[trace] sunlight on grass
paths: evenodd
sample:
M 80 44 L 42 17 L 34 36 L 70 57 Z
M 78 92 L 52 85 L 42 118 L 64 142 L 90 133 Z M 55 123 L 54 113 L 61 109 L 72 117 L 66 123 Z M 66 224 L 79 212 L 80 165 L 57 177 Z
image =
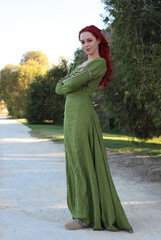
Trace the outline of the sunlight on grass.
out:
M 103 138 L 105 146 L 109 151 L 120 152 L 120 153 L 131 152 L 138 152 L 149 155 L 150 156 L 161 157 L 161 137 L 159 138 L 154 138 L 145 142 L 140 140 L 136 138 L 134 138 L 124 135 L 112 133 L 103 133 Z M 46 138 L 50 139 L 55 142 L 64 142 L 63 126 L 52 125 L 49 121 L 43 124 L 28 124 L 25 118 L 17 120 L 23 123 L 31 129 L 30 134 L 33 136 L 41 138 Z
M 131 137 L 122 135 L 112 134 L 103 133 L 103 139 L 111 139 L 125 141 L 141 142 L 145 142 L 145 141 L 141 140 L 140 140 L 136 138 Z M 161 144 L 161 137 L 159 138 L 154 138 L 146 141 L 146 142 L 147 143 L 152 143 Z
M 55 134 L 57 135 L 47 135 L 46 137 L 51 139 L 53 141 L 63 141 L 64 139 L 64 135 L 59 135 Z
M 136 138 L 120 135 L 120 136 L 113 134 L 108 134 L 104 133 L 103 136 L 104 142 L 106 147 L 110 150 L 123 153 L 126 152 L 141 152 L 150 155 L 155 155 L 159 157 L 161 156 L 161 137 L 159 138 L 154 138 L 150 140 L 146 141 L 142 141 Z
M 132 140 L 139 141 L 138 139 L 134 139 L 129 137 L 120 136 L 120 137 L 111 136 L 107 136 L 107 134 L 103 134 L 103 139 L 111 139 L 125 141 L 130 141 L 130 140 L 134 141 Z

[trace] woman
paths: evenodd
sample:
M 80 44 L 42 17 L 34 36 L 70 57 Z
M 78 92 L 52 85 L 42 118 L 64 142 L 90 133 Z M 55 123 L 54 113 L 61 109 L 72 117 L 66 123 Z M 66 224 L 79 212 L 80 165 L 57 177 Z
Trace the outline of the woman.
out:
M 91 99 L 93 91 L 100 85 L 107 87 L 112 74 L 112 70 L 109 53 L 109 47 L 107 42 L 98 28 L 93 25 L 82 28 L 79 34 L 79 39 L 82 45 L 83 50 L 87 53 L 88 59 L 80 65 L 76 66 L 71 70 L 66 78 L 59 81 L 56 87 L 56 93 L 62 95 L 66 95 L 64 126 L 66 161 L 67 195 L 67 201 L 68 207 L 72 214 L 73 220 L 65 225 L 66 229 L 73 230 L 89 227 L 92 227 L 96 230 L 106 229 L 111 231 L 126 230 L 132 233 L 132 229 L 127 219 L 115 189 L 108 165 L 106 152 L 103 142 L 101 130 L 97 116 L 93 108 Z

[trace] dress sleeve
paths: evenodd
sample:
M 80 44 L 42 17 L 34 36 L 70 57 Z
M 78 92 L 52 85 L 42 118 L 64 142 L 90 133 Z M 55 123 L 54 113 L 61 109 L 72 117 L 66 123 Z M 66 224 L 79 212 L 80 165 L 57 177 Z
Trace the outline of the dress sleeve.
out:
M 66 77 L 59 81 L 57 85 L 56 86 L 55 92 L 60 95 L 66 94 L 77 91 L 85 84 L 94 79 L 103 77 L 105 75 L 106 71 L 106 63 L 104 59 L 102 58 L 98 58 L 94 60 L 96 61 L 92 61 L 88 63 L 85 67 L 78 72 L 72 75 Z

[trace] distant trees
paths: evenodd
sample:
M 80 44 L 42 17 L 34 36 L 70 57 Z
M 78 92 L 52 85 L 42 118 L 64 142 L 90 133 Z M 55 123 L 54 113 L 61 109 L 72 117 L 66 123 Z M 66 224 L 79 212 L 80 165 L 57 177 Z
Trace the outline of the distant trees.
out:
M 110 30 L 112 35 L 111 52 L 114 69 L 114 75 L 109 88 L 104 90 L 104 99 L 107 104 L 107 108 L 115 119 L 115 123 L 119 124 L 125 128 L 134 136 L 144 139 L 152 138 L 154 136 L 159 136 L 161 133 L 161 57 L 161 47 L 160 43 L 161 37 L 161 1 L 147 0 L 125 0 L 121 1 L 117 0 L 102 0 L 105 5 L 105 9 L 109 11 L 114 20 L 109 26 L 108 30 Z M 104 15 L 104 21 L 107 23 L 110 19 Z
M 40 51 L 32 51 L 27 53 L 22 57 L 21 64 L 16 66 L 12 65 L 8 65 L 4 67 L 5 68 L 1 70 L 0 75 L 0 93 L 1 97 L 5 102 L 10 115 L 15 118 L 23 117 L 24 113 L 24 102 L 26 93 L 25 92 L 29 85 L 29 84 L 33 82 L 36 76 L 40 75 L 44 75 L 46 73 L 49 64 L 46 56 Z
M 75 52 L 74 53 L 74 62 L 77 62 L 82 61 L 82 62 L 87 60 L 87 55 L 82 48 L 77 48 Z
M 7 106 L 7 108 L 11 115 L 14 110 L 16 111 L 19 106 L 19 100 L 18 102 L 17 99 L 18 98 L 17 94 L 18 76 L 18 68 L 15 66 L 10 64 L 6 66 L 5 67 L 5 68 L 1 70 L 0 75 L 0 91 L 1 99 L 3 99 Z M 12 106 L 14 106 L 15 109 L 13 110 Z M 15 106 L 17 100 L 18 103 L 17 106 L 16 104 Z
M 68 65 L 68 61 L 63 57 L 59 57 L 59 64 L 49 69 L 49 63 L 45 54 L 40 51 L 31 51 L 24 54 L 21 60 L 21 64 L 16 66 L 12 65 L 8 65 L 3 68 L 0 72 L 0 100 L 3 100 L 7 106 L 8 111 L 10 116 L 14 118 L 27 117 L 28 122 L 36 124 L 37 123 L 42 123 L 46 120 L 52 120 L 56 124 L 62 124 L 64 116 L 64 106 L 65 98 L 56 94 L 55 89 L 57 82 L 61 79 L 67 74 L 69 66 Z
M 42 66 L 49 67 L 49 64 L 47 56 L 42 52 L 40 50 L 38 51 L 30 51 L 25 53 L 22 58 L 20 64 L 22 65 L 27 64 L 25 63 L 31 60 L 35 61 L 36 62 L 40 65 Z

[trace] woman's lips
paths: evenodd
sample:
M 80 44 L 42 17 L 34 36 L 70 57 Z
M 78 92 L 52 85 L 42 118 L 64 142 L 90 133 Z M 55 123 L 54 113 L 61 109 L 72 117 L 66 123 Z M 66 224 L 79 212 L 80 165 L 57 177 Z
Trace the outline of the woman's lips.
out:
M 86 50 L 86 52 L 88 52 L 90 51 L 90 48 L 88 48 L 84 50 Z

